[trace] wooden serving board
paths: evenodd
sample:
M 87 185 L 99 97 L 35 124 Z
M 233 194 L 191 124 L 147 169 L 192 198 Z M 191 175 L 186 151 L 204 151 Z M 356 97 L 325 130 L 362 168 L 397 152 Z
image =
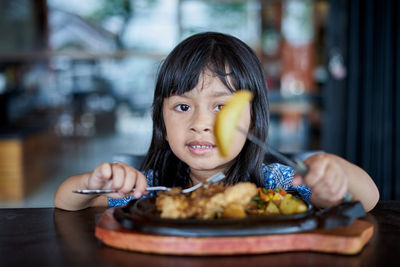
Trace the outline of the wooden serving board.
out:
M 312 251 L 328 253 L 346 254 L 350 255 L 359 253 L 364 246 L 371 238 L 373 234 L 373 225 L 367 221 L 357 220 L 351 225 L 347 227 L 343 227 L 327 230 L 319 229 L 306 232 L 277 235 L 243 236 L 221 237 L 189 237 L 156 235 L 138 232 L 121 226 L 113 217 L 114 207 L 105 211 L 98 223 L 95 230 L 96 237 L 109 246 L 121 249 L 146 253 L 178 255 L 222 255 L 245 254 L 258 254 L 282 252 L 295 251 Z

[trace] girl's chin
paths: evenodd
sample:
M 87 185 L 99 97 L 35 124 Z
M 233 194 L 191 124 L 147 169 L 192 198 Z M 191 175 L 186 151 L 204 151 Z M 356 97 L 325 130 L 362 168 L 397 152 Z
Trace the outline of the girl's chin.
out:
M 191 169 L 202 171 L 222 170 L 226 168 L 228 166 L 228 162 L 227 161 L 217 160 L 212 160 L 210 159 L 203 162 L 198 162 L 200 161 L 195 162 L 191 161 L 185 162 Z
M 211 171 L 219 168 L 218 167 L 218 166 L 207 164 L 209 165 L 197 164 L 193 164 L 188 166 L 193 170 L 202 171 Z

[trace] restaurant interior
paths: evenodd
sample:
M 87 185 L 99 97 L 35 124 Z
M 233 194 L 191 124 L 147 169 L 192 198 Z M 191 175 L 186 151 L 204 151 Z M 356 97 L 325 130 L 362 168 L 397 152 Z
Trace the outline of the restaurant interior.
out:
M 0 0 L 0 143 L 0 208 L 52 207 L 54 193 L 63 180 L 75 174 L 90 171 L 99 163 L 120 160 L 138 166 L 149 148 L 152 132 L 151 110 L 156 75 L 161 62 L 177 43 L 195 33 L 207 31 L 223 32 L 240 38 L 255 50 L 263 64 L 269 89 L 270 123 L 268 142 L 271 146 L 289 155 L 302 155 L 317 151 L 323 151 L 339 155 L 365 169 L 376 182 L 383 200 L 400 200 L 400 77 L 400 5 L 397 1 L 358 0 L 354 1 L 338 0 L 126 0 L 68 0 Z

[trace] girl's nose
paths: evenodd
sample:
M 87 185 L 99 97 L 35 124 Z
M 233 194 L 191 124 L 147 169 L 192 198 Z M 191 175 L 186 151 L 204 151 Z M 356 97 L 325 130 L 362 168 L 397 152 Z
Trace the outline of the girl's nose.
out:
M 204 111 L 198 111 L 193 114 L 193 117 L 191 125 L 190 130 L 196 132 L 208 132 L 212 130 L 212 128 L 215 117 L 208 113 Z

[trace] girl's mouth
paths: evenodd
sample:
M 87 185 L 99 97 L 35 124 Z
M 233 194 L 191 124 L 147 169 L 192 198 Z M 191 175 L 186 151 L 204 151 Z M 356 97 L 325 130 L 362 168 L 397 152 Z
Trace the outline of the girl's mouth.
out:
M 187 146 L 190 152 L 197 155 L 203 155 L 212 151 L 215 147 L 216 146 L 211 143 L 207 142 L 192 142 L 188 144 L 187 145 Z

